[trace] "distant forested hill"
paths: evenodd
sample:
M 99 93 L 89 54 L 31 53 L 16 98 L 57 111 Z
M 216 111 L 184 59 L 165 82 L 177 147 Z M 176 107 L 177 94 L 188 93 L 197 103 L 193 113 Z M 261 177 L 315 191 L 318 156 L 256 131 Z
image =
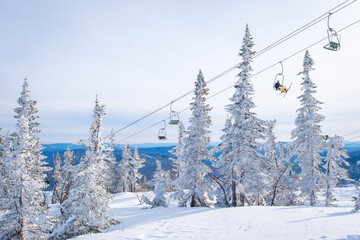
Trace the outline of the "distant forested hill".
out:
M 172 144 L 162 145 L 150 144 L 146 144 L 145 147 L 139 147 L 138 150 L 141 157 L 146 159 L 145 166 L 139 170 L 147 179 L 152 179 L 152 175 L 156 168 L 156 160 L 160 157 L 162 165 L 165 170 L 169 170 L 172 162 L 169 158 L 174 157 L 173 155 L 168 152 L 175 146 L 168 146 Z M 62 159 L 64 153 L 68 146 L 74 152 L 75 160 L 75 164 L 78 164 L 81 156 L 84 156 L 85 152 L 85 146 L 72 144 L 62 143 L 56 144 L 48 144 L 44 145 L 43 154 L 47 157 L 46 161 L 48 162 L 49 166 L 54 167 L 53 160 L 58 151 Z M 360 146 L 354 147 L 345 147 L 350 157 L 347 161 L 350 163 L 349 172 L 350 176 L 355 180 L 360 181 Z M 114 152 L 118 162 L 120 161 L 122 153 L 121 145 L 117 145 Z M 50 185 L 48 189 L 52 189 L 53 183 L 53 171 L 48 173 L 48 178 Z

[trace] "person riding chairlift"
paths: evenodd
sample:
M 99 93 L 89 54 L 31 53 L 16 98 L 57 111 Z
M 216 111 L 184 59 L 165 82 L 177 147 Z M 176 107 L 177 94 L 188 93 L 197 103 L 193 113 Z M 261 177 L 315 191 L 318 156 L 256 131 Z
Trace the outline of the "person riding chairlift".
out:
M 288 89 L 287 89 L 283 86 L 281 85 L 279 81 L 277 81 L 274 86 L 275 89 L 281 91 L 281 93 L 285 93 L 283 92 L 287 93 Z

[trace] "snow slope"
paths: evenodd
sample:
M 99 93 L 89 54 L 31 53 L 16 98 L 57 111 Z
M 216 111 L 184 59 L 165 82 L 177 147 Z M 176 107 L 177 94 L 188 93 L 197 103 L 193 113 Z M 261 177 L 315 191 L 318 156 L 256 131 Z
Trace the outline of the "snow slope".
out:
M 170 202 L 170 207 L 151 209 L 139 204 L 135 193 L 123 193 L 114 195 L 114 199 L 111 207 L 116 215 L 116 219 L 121 220 L 122 224 L 112 227 L 103 233 L 84 235 L 73 239 L 86 240 L 141 239 L 280 239 L 347 239 L 351 240 L 360 239 L 360 213 L 352 213 L 354 203 L 350 200 L 356 195 L 355 187 L 335 188 L 335 195 L 338 200 L 338 206 L 329 208 L 301 206 L 291 207 L 264 207 L 260 206 L 231 208 L 177 208 L 174 202 Z M 59 213 L 53 209 L 54 216 Z

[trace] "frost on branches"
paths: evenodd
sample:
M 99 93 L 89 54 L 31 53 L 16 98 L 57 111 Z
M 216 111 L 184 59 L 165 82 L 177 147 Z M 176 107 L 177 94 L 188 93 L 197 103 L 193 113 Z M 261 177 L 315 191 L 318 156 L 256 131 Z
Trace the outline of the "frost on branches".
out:
M 90 129 L 90 135 L 87 144 L 87 148 L 85 156 L 77 167 L 77 171 L 73 176 L 72 180 L 77 183 L 72 186 L 67 199 L 61 205 L 62 216 L 60 221 L 52 235 L 52 239 L 62 239 L 89 233 L 96 233 L 108 228 L 112 225 L 118 222 L 111 217 L 110 207 L 111 195 L 106 191 L 103 173 L 105 172 L 106 166 L 105 160 L 106 156 L 106 148 L 103 143 L 101 135 L 103 130 L 102 128 L 103 122 L 102 117 L 105 113 L 105 106 L 100 104 L 96 98 L 93 118 L 93 122 Z
M 139 172 L 139 169 L 143 167 L 144 167 L 145 159 L 141 158 L 139 154 L 138 149 L 136 146 L 135 148 L 132 159 L 131 160 L 131 167 L 132 171 L 131 180 L 131 188 L 133 192 L 136 192 L 141 190 L 141 183 L 143 175 Z
M 110 145 L 108 149 L 108 157 L 106 158 L 106 162 L 107 164 L 105 176 L 106 176 L 106 188 L 108 192 L 112 193 L 116 193 L 117 174 L 116 163 L 116 157 L 114 153 L 115 138 L 115 134 L 112 128 L 110 138 Z
M 61 163 L 61 159 L 59 153 L 59 151 L 56 155 L 54 165 L 54 184 L 52 196 L 51 201 L 52 205 L 53 204 L 60 202 L 61 194 L 61 193 L 63 182 L 61 174 L 62 170 Z
M 295 191 L 293 181 L 294 183 L 294 178 L 292 172 L 292 166 L 290 162 L 287 162 L 285 149 L 282 142 L 277 143 L 273 131 L 276 124 L 276 119 L 271 121 L 266 121 L 265 135 L 266 141 L 264 145 L 264 171 L 266 178 L 266 187 L 267 195 L 266 199 L 267 205 L 274 206 L 294 205 L 294 197 L 293 192 Z M 278 150 L 277 145 L 280 145 Z
M 227 184 L 231 184 L 231 187 L 227 186 L 226 189 L 231 189 L 232 193 L 232 206 L 244 206 L 246 198 L 249 204 L 255 203 L 260 204 L 263 184 L 261 174 L 261 159 L 258 155 L 256 139 L 263 138 L 264 129 L 262 120 L 258 119 L 252 109 L 256 107 L 251 97 L 254 93 L 253 87 L 250 81 L 252 57 L 254 53 L 251 49 L 254 45 L 252 39 L 248 26 L 246 26 L 245 34 L 243 40 L 243 44 L 239 54 L 243 58 L 239 67 L 241 71 L 238 76 L 239 78 L 235 86 L 235 92 L 230 100 L 232 103 L 226 106 L 226 110 L 230 113 L 231 125 L 227 131 L 227 135 L 221 144 L 228 148 L 230 143 L 233 146 L 231 152 L 227 153 L 227 161 L 222 166 L 232 171 L 227 173 L 231 175 L 232 182 L 227 181 Z
M 171 156 L 170 160 L 172 161 L 171 170 L 171 178 L 174 180 L 178 178 L 181 173 L 181 169 L 183 168 L 183 158 L 182 160 L 183 153 L 185 132 L 185 128 L 182 122 L 183 121 L 179 121 L 178 126 L 178 142 L 176 146 L 171 150 L 169 152 L 174 155 L 175 155 L 175 158 L 172 158 Z
M 323 174 L 319 169 L 319 164 L 321 164 L 321 159 L 320 154 L 322 150 L 324 142 L 324 138 L 321 134 L 320 122 L 324 120 L 324 116 L 320 115 L 318 112 L 322 103 L 313 96 L 316 92 L 316 86 L 310 77 L 310 72 L 313 68 L 314 63 L 308 51 L 306 51 L 304 58 L 302 75 L 303 73 L 303 82 L 301 83 L 303 92 L 298 98 L 300 100 L 301 106 L 297 111 L 297 116 L 295 122 L 296 127 L 291 133 L 293 141 L 290 148 L 292 152 L 291 156 L 296 156 L 301 168 L 300 181 L 300 189 L 302 193 L 309 201 L 312 206 L 316 205 L 317 201 L 317 197 L 316 195 L 319 189 L 318 185 L 320 180 L 324 178 Z
M 337 178 L 347 179 L 349 176 L 347 172 L 343 167 L 345 166 L 349 166 L 349 163 L 343 159 L 350 157 L 347 154 L 343 144 L 343 138 L 339 136 L 335 135 L 334 137 L 330 137 L 326 144 L 326 148 L 327 153 L 325 161 L 326 161 L 325 167 L 326 171 L 326 202 L 325 204 L 328 208 L 333 200 L 332 188 L 334 187 L 337 182 Z
M 48 208 L 43 191 L 46 186 L 44 181 L 45 177 L 44 171 L 50 170 L 45 165 L 44 157 L 41 153 L 42 147 L 37 136 L 39 123 L 36 121 L 37 117 L 36 101 L 31 100 L 27 80 L 25 79 L 21 96 L 18 100 L 20 106 L 14 110 L 18 114 L 14 117 L 17 119 L 17 132 L 11 136 L 11 141 L 9 135 L 6 140 L 3 159 L 6 159 L 5 170 L 7 177 L 5 188 L 6 198 L 1 198 L 1 206 L 4 211 L 4 215 L 0 220 L 0 239 L 46 239 L 52 227 L 52 223 L 51 219 L 48 215 Z
M 117 182 L 118 186 L 118 192 L 127 192 L 131 190 L 131 167 L 130 163 L 131 159 L 132 159 L 130 146 L 127 144 L 125 144 L 122 150 L 122 157 L 118 165 L 118 178 Z
M 160 158 L 156 161 L 156 170 L 153 177 L 154 187 L 154 197 L 150 204 L 152 208 L 157 207 L 167 207 L 167 204 L 165 195 L 167 191 L 167 185 L 168 185 L 167 181 L 168 177 L 166 176 L 167 174 L 162 168 Z
M 206 95 L 208 95 L 208 89 L 202 73 L 200 70 L 197 79 L 194 92 L 195 94 L 194 101 L 191 105 L 192 115 L 186 137 L 184 139 L 184 143 L 183 152 L 181 158 L 183 159 L 182 164 L 183 164 L 180 175 L 174 182 L 176 191 L 174 197 L 180 200 L 179 202 L 179 206 L 185 206 L 190 205 L 190 207 L 204 206 L 208 207 L 212 206 L 214 201 L 213 188 L 207 177 L 207 176 L 212 170 L 202 161 L 210 159 L 210 155 L 208 150 L 210 139 L 210 133 L 208 129 L 211 124 L 209 113 L 211 109 L 207 103 L 206 105 Z

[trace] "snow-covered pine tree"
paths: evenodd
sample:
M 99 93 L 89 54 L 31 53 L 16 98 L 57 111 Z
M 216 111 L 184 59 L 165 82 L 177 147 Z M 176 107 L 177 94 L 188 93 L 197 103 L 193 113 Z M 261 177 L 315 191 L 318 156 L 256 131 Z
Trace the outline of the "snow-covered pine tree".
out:
M 344 165 L 349 167 L 349 163 L 343 159 L 349 157 L 347 154 L 343 144 L 343 138 L 339 136 L 335 135 L 334 137 L 330 137 L 326 144 L 326 148 L 327 154 L 325 159 L 326 163 L 324 167 L 325 167 L 326 171 L 326 192 L 325 196 L 326 196 L 325 206 L 329 207 L 334 198 L 332 192 L 333 187 L 337 182 L 337 178 L 341 178 L 345 179 L 349 177 L 347 171 L 343 167 Z
M 181 158 L 183 154 L 185 132 L 185 128 L 182 122 L 183 121 L 179 121 L 178 126 L 178 142 L 176 146 L 172 149 L 169 152 L 174 155 L 175 155 L 175 158 L 171 157 L 170 160 L 172 161 L 171 170 L 171 178 L 174 180 L 178 178 L 180 176 L 183 163 L 182 164 L 183 159 Z
M 118 165 L 117 170 L 118 174 L 117 185 L 117 191 L 120 192 L 127 192 L 131 190 L 131 167 L 130 163 L 131 159 L 132 159 L 130 146 L 127 144 L 125 144 L 122 150 L 122 157 Z
M 157 207 L 166 207 L 167 205 L 166 199 L 165 195 L 167 191 L 167 184 L 168 186 L 167 179 L 168 179 L 166 175 L 167 173 L 162 170 L 161 164 L 160 157 L 156 162 L 156 171 L 155 171 L 153 176 L 154 188 L 154 197 L 152 201 L 150 203 L 152 207 L 152 208 Z
M 141 158 L 139 154 L 138 149 L 136 146 L 134 150 L 133 156 L 131 159 L 131 167 L 132 171 L 131 180 L 131 187 L 133 192 L 136 192 L 141 190 L 141 183 L 143 175 L 139 172 L 139 169 L 145 166 L 144 163 L 145 163 L 145 159 Z
M 187 135 L 184 139 L 184 145 L 183 152 L 181 157 L 184 161 L 180 176 L 174 181 L 176 192 L 174 197 L 180 200 L 179 206 L 186 206 L 189 201 L 191 207 L 204 206 L 209 207 L 213 205 L 214 201 L 213 187 L 207 176 L 211 171 L 209 167 L 203 162 L 211 157 L 208 149 L 210 141 L 210 132 L 208 129 L 211 124 L 209 113 L 211 109 L 206 102 L 206 97 L 208 94 L 208 90 L 201 69 L 196 80 L 194 93 L 195 95 L 191 104 L 192 116 L 190 119 L 190 125 L 187 132 Z
M 115 138 L 115 134 L 112 128 L 110 138 L 110 145 L 108 149 L 109 153 L 108 152 L 108 156 L 106 159 L 107 166 L 106 171 L 106 188 L 108 192 L 112 193 L 116 193 L 117 181 L 116 157 L 114 153 L 114 147 L 116 139 Z
M 92 124 L 90 128 L 90 135 L 87 142 L 87 148 L 85 156 L 82 161 L 77 167 L 78 171 L 74 174 L 73 178 L 74 184 L 67 199 L 61 204 L 62 216 L 60 221 L 52 234 L 52 239 L 63 239 L 88 233 L 97 233 L 105 229 L 118 222 L 111 217 L 110 205 L 111 195 L 106 191 L 103 173 L 106 168 L 105 157 L 106 159 L 106 149 L 101 136 L 103 129 L 103 120 L 102 118 L 105 113 L 105 105 L 99 105 L 98 99 L 96 98 Z
M 310 71 L 313 70 L 313 66 L 314 62 L 308 51 L 306 51 L 303 63 L 303 82 L 301 83 L 303 92 L 299 97 L 301 106 L 297 111 L 297 116 L 295 122 L 296 127 L 291 133 L 293 141 L 290 146 L 291 152 L 290 157 L 296 156 L 301 168 L 300 181 L 300 189 L 302 193 L 310 203 L 312 206 L 316 205 L 319 180 L 325 178 L 319 168 L 319 164 L 321 164 L 321 157 L 319 153 L 323 151 L 324 138 L 321 134 L 321 128 L 320 123 L 325 118 L 317 112 L 321 109 L 320 104 L 323 104 L 313 96 L 316 92 L 316 86 L 310 77 Z
M 70 193 L 70 189 L 71 189 L 74 183 L 73 180 L 74 170 L 75 172 L 74 160 L 75 156 L 73 150 L 72 152 L 68 146 L 67 149 L 64 153 L 63 157 L 64 161 L 64 163 L 61 169 L 61 178 L 63 182 L 62 181 L 61 187 L 61 191 L 59 202 L 62 203 L 67 199 Z
M 61 173 L 62 171 L 61 163 L 61 159 L 59 153 L 60 152 L 57 152 L 54 163 L 54 183 L 52 196 L 51 200 L 52 204 L 58 203 L 60 202 L 61 194 L 63 186 L 63 181 Z
M 248 26 L 246 26 L 243 42 L 239 55 L 243 58 L 239 66 L 241 71 L 238 75 L 239 78 L 235 85 L 235 92 L 230 100 L 232 103 L 226 106 L 227 111 L 229 112 L 232 123 L 227 139 L 233 146 L 230 160 L 226 163 L 230 166 L 224 166 L 234 170 L 234 178 L 237 185 L 232 185 L 232 192 L 240 192 L 236 205 L 242 207 L 245 203 L 246 195 L 253 198 L 259 205 L 260 196 L 258 190 L 261 190 L 263 186 L 263 179 L 260 175 L 261 171 L 261 159 L 258 154 L 258 145 L 255 140 L 263 138 L 264 126 L 264 122 L 255 116 L 257 114 L 251 111 L 256 107 L 251 97 L 254 93 L 253 87 L 250 81 L 251 73 L 252 69 L 251 64 L 254 52 L 251 49 L 254 44 Z
M 30 93 L 26 79 L 25 79 L 22 92 L 18 102 L 20 106 L 14 110 L 18 114 L 14 117 L 17 119 L 17 132 L 13 135 L 14 143 L 13 147 L 10 147 L 12 153 L 8 155 L 7 167 L 6 171 L 8 180 L 7 191 L 7 198 L 3 201 L 2 205 L 5 210 L 4 216 L 0 219 L 0 239 L 46 239 L 52 227 L 52 221 L 48 214 L 48 207 L 45 201 L 43 192 L 45 185 L 44 181 L 45 177 L 44 171 L 49 169 L 43 166 L 47 163 L 43 162 L 44 157 L 41 153 L 42 147 L 37 136 L 39 123 L 35 120 L 39 117 L 36 116 L 37 110 L 35 106 L 36 102 L 30 99 Z

